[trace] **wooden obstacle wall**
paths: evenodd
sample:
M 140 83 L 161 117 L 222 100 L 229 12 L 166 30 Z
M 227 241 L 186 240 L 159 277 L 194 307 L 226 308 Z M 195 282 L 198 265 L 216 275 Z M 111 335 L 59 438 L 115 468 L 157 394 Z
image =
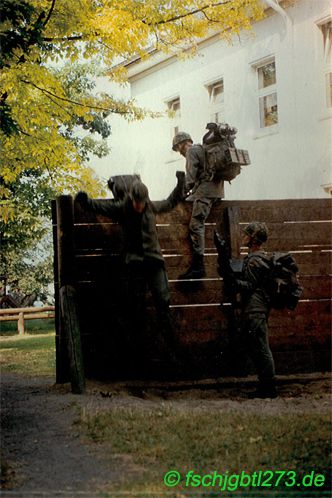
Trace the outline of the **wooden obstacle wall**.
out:
M 267 251 L 292 251 L 300 268 L 300 280 L 305 290 L 296 311 L 272 311 L 269 322 L 270 342 L 279 374 L 330 370 L 331 278 L 332 241 L 331 234 L 331 199 L 268 200 L 266 201 L 221 201 L 215 205 L 206 222 L 206 239 L 205 260 L 207 276 L 200 281 L 180 281 L 176 279 L 190 264 L 190 249 L 188 232 L 191 204 L 184 202 L 171 212 L 157 217 L 158 234 L 168 273 L 171 296 L 171 310 L 174 321 L 174 328 L 182 363 L 186 366 L 187 376 L 196 377 L 243 374 L 252 368 L 244 363 L 240 339 L 234 336 L 222 280 L 217 273 L 217 257 L 212 234 L 216 227 L 230 243 L 233 258 L 243 256 L 240 240 L 240 228 L 251 221 L 265 221 L 269 229 L 269 239 L 265 247 Z M 130 314 L 125 301 L 126 281 L 120 255 L 123 244 L 121 228 L 109 219 L 83 210 L 67 196 L 61 196 L 53 207 L 56 305 L 59 309 L 59 282 L 72 282 L 76 290 L 85 371 L 87 376 L 98 378 L 123 378 L 133 376 L 168 375 L 162 362 L 158 362 L 158 349 L 154 343 L 158 328 L 150 297 L 148 296 L 148 331 L 144 340 L 145 358 L 139 350 L 135 357 L 122 336 L 126 333 L 122 324 L 123 314 Z M 63 328 L 58 311 L 56 340 L 57 356 L 57 382 L 68 381 L 68 361 Z M 181 376 L 181 365 L 178 372 L 172 371 L 172 375 Z M 222 309 L 219 302 L 226 302 Z M 156 360 L 149 365 L 149 358 Z

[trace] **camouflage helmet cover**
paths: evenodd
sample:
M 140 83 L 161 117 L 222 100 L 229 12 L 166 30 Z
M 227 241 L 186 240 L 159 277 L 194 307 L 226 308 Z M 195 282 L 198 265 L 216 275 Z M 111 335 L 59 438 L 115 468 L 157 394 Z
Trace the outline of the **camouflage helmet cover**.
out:
M 265 223 L 259 222 L 252 222 L 245 227 L 244 232 L 245 234 L 250 236 L 254 241 L 260 243 L 260 244 L 266 242 L 268 237 L 268 229 Z
M 149 196 L 148 187 L 147 189 L 146 185 L 139 180 L 134 180 L 131 187 L 130 195 L 133 200 L 137 202 L 145 202 L 148 200 Z
M 188 133 L 184 132 L 178 132 L 173 138 L 172 146 L 172 150 L 177 151 L 177 148 L 179 144 L 185 141 L 191 141 L 189 142 L 193 143 L 193 141 L 191 137 Z

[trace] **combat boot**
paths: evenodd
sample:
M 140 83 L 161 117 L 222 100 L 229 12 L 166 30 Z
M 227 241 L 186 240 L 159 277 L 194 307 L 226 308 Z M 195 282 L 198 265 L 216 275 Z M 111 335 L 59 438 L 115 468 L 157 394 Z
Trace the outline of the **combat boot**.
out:
M 199 279 L 204 278 L 206 274 L 205 271 L 204 262 L 203 260 L 204 256 L 200 254 L 194 254 L 192 263 L 186 272 L 182 274 L 178 277 L 180 280 L 191 279 Z

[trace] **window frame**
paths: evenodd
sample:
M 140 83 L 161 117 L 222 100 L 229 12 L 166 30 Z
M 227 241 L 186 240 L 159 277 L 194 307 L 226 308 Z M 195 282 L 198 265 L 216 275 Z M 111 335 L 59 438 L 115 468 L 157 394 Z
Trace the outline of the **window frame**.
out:
M 259 130 L 272 130 L 276 128 L 279 124 L 278 102 L 277 79 L 277 68 L 275 56 L 271 56 L 262 60 L 252 65 L 255 70 L 258 100 L 259 126 Z M 265 107 L 264 99 L 268 97 L 273 97 L 275 94 L 276 106 L 276 121 L 271 124 L 266 124 Z M 260 86 L 260 82 L 261 78 L 259 73 L 261 69 L 273 63 L 274 64 L 275 70 L 275 80 L 272 84 L 265 86 Z
M 173 117 L 169 117 L 171 125 L 170 127 L 171 139 L 180 131 L 181 131 L 181 99 L 179 95 L 176 96 L 166 100 L 165 103 L 169 112 L 173 112 L 174 116 Z M 174 105 L 178 105 L 178 109 L 174 109 Z
M 209 112 L 209 121 L 212 122 L 221 123 L 225 121 L 225 86 L 223 77 L 219 77 L 211 81 L 210 81 L 204 85 L 208 93 L 209 105 L 208 104 Z M 222 91 L 220 92 L 221 100 L 219 101 L 213 101 L 214 88 L 222 87 Z
M 320 48 L 321 58 L 323 66 L 323 72 L 325 95 L 325 106 L 327 110 L 332 111 L 332 88 L 331 84 L 332 80 L 332 15 L 328 13 L 328 15 L 315 22 L 319 30 L 320 38 Z M 324 32 L 324 27 L 328 25 L 328 29 Z

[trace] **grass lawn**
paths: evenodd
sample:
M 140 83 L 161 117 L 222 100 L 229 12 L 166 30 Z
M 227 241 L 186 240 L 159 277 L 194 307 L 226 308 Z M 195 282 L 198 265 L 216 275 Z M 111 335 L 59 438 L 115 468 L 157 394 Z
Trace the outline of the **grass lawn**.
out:
M 2 372 L 9 372 L 21 374 L 25 376 L 34 376 L 55 375 L 55 331 L 45 333 L 41 333 L 34 335 L 27 334 L 23 336 L 0 336 L 0 364 Z
M 26 334 L 41 334 L 50 333 L 55 331 L 55 323 L 54 319 L 35 319 L 33 320 L 25 320 L 25 330 Z M 18 334 L 17 327 L 17 319 L 16 321 L 0 322 L 0 337 L 16 336 Z
M 330 464 L 330 419 L 329 415 L 309 414 L 297 414 L 267 415 L 262 412 L 255 414 L 235 411 L 203 410 L 180 410 L 175 406 L 166 405 L 161 402 L 160 407 L 149 410 L 116 408 L 107 412 L 92 415 L 82 414 L 80 424 L 90 441 L 100 444 L 104 443 L 110 459 L 116 457 L 124 461 L 127 469 L 122 479 L 113 484 L 112 489 L 120 492 L 140 491 L 143 496 L 147 496 L 172 490 L 177 492 L 176 496 L 200 496 L 204 490 L 204 496 L 235 496 L 236 481 L 234 477 L 221 492 L 222 483 L 212 487 L 197 485 L 200 478 L 190 479 L 187 483 L 186 474 L 191 471 L 202 476 L 216 472 L 220 474 L 238 474 L 243 471 L 249 474 L 260 471 L 285 471 L 278 488 L 268 486 L 260 490 L 264 496 L 278 496 L 278 491 L 294 496 L 299 496 L 309 489 L 297 486 L 303 476 L 313 471 L 324 475 L 326 480 L 329 474 Z M 164 475 L 171 470 L 176 470 L 180 476 L 180 482 L 173 488 L 167 488 L 163 481 Z M 309 488 L 315 498 L 321 495 L 326 485 L 317 489 Z M 293 477 L 296 481 L 296 486 L 291 486 Z M 249 497 L 256 498 L 256 488 L 255 495 L 249 493 Z M 264 477 L 268 484 L 269 473 Z M 269 482 L 275 482 L 276 476 Z M 285 486 L 286 481 L 290 487 Z M 207 478 L 207 483 L 212 481 Z

